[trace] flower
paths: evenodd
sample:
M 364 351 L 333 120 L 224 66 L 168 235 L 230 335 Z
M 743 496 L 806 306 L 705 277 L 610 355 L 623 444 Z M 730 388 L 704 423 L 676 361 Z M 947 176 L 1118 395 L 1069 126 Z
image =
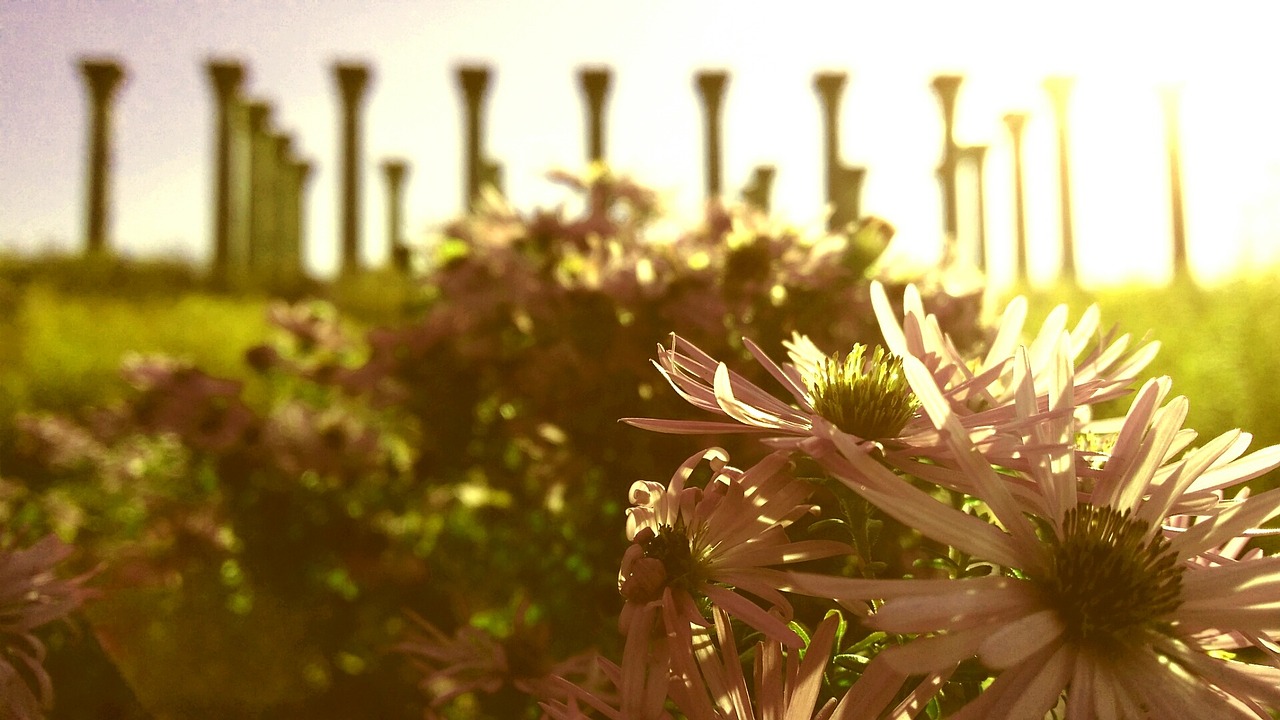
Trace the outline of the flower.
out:
M 831 698 L 821 705 L 817 704 L 822 689 L 824 672 L 841 623 L 838 611 L 829 613 L 816 629 L 801 661 L 795 650 L 785 651 L 783 645 L 775 640 L 762 641 L 756 644 L 754 668 L 754 697 L 748 688 L 728 614 L 718 608 L 714 612 L 714 644 L 709 629 L 699 629 L 695 635 L 698 661 L 696 671 L 682 676 L 673 686 L 672 695 L 677 705 L 690 720 L 755 720 L 760 717 L 793 720 L 876 718 L 898 694 L 908 677 L 883 662 L 872 660 L 859 678 L 839 699 Z M 890 713 L 890 717 L 902 717 L 911 708 L 917 710 L 928 701 L 945 680 L 944 673 L 933 673 L 923 679 Z
M 46 648 L 34 633 L 37 628 L 65 617 L 80 606 L 88 594 L 81 586 L 82 578 L 66 580 L 55 577 L 54 567 L 71 554 L 71 547 L 50 534 L 27 548 L 0 552 L 0 717 L 27 720 L 43 717 L 42 711 L 52 705 L 51 679 L 42 666 Z
M 437 711 L 458 697 L 471 692 L 494 694 L 507 685 L 538 700 L 567 697 L 563 687 L 564 677 L 591 678 L 593 654 L 581 654 L 556 662 L 547 656 L 546 647 L 548 639 L 545 626 L 531 626 L 527 623 L 528 605 L 522 602 L 515 612 L 513 626 L 509 635 L 499 638 L 479 628 L 468 625 L 460 628 L 450 638 L 427 621 L 411 613 L 418 630 L 395 649 L 409 656 L 423 674 L 419 686 L 430 699 L 426 714 L 428 718 L 443 717 Z
M 1268 717 L 1263 708 L 1280 709 L 1280 669 L 1213 657 L 1199 638 L 1233 632 L 1270 637 L 1280 630 L 1280 556 L 1214 566 L 1197 560 L 1242 532 L 1280 514 L 1280 489 L 1210 507 L 1193 496 L 1226 488 L 1280 465 L 1280 445 L 1240 458 L 1240 433 L 1226 433 L 1171 463 L 1171 454 L 1188 442 L 1180 428 L 1186 413 L 1186 399 L 1176 398 L 1160 408 L 1169 381 L 1151 380 L 1139 392 L 1098 475 L 1081 466 L 1066 441 L 1075 427 L 1069 335 L 1063 334 L 1052 352 L 1048 401 L 1054 412 L 1028 438 L 1031 471 L 1021 486 L 1008 483 L 973 447 L 941 392 L 923 392 L 920 401 L 999 526 L 948 506 L 905 483 L 856 444 L 835 436 L 838 455 L 818 458 L 846 484 L 889 515 L 912 524 L 926 536 L 993 563 L 999 569 L 989 576 L 962 580 L 864 580 L 793 574 L 789 589 L 845 601 L 880 599 L 885 602 L 866 622 L 881 631 L 920 636 L 882 654 L 902 672 L 936 672 L 973 656 L 999 676 L 956 718 L 1042 718 L 1066 691 L 1067 717 Z M 1201 520 L 1182 532 L 1163 531 L 1165 521 L 1193 506 Z M 1026 373 L 1015 394 L 1024 410 L 1033 394 Z M 913 377 L 930 373 L 918 359 L 909 356 L 903 366 Z
M 748 338 L 743 341 L 758 362 L 792 394 L 793 404 L 780 400 L 679 336 L 673 334 L 670 349 L 659 347 L 658 369 L 676 391 L 693 406 L 730 418 L 733 422 L 668 420 L 645 418 L 624 418 L 624 423 L 659 432 L 687 434 L 718 433 L 757 433 L 767 435 L 777 447 L 789 446 L 784 438 L 801 439 L 821 434 L 821 428 L 832 427 L 856 434 L 860 440 L 879 442 L 905 441 L 913 432 L 927 428 L 927 421 L 916 413 L 917 404 L 898 359 L 877 348 L 868 355 L 866 346 L 858 345 L 848 355 L 805 359 L 807 363 L 778 365 Z
M 667 693 L 670 668 L 688 668 L 692 660 L 692 627 L 708 625 L 696 602 L 705 598 L 770 638 L 796 648 L 802 641 L 784 622 L 792 614 L 789 602 L 774 588 L 785 575 L 769 567 L 849 553 L 849 545 L 825 540 L 789 541 L 783 528 L 812 508 L 803 503 L 813 488 L 785 472 L 787 453 L 774 452 L 745 472 L 729 466 L 723 450 L 714 448 L 692 455 L 677 469 L 668 485 L 643 481 L 634 483 L 629 493 L 634 507 L 628 509 L 627 534 L 632 543 L 624 554 L 619 575 L 619 590 L 625 600 L 619 627 L 626 637 L 619 682 L 623 709 L 631 720 L 657 717 Z M 704 488 L 685 486 L 702 460 L 708 461 L 714 475 Z M 771 605 L 767 610 L 739 593 L 747 592 Z
M 587 720 L 594 717 L 591 711 L 594 710 L 610 720 L 623 720 L 624 716 L 619 706 L 620 701 L 617 690 L 621 685 L 621 670 L 616 664 L 597 655 L 595 669 L 612 689 L 607 691 L 602 687 L 587 689 L 560 676 L 552 676 L 551 681 L 561 689 L 564 699 L 545 699 L 538 702 L 544 713 L 543 720 Z M 658 720 L 670 720 L 672 716 L 664 710 L 657 715 Z
M 1067 328 L 1068 306 L 1059 304 L 1048 315 L 1034 339 L 1028 344 L 1021 338 L 1027 314 L 1027 300 L 1019 295 L 1006 305 L 985 357 L 968 359 L 960 354 L 933 314 L 925 312 L 917 286 L 907 285 L 903 295 L 903 317 L 900 323 L 882 284 L 874 280 L 871 285 L 872 305 L 888 350 L 899 356 L 913 356 L 927 365 L 959 413 L 1010 405 L 1017 382 L 1015 365 L 1010 362 L 1021 345 L 1026 347 L 1037 397 L 1045 396 L 1057 339 Z M 1078 405 L 1096 404 L 1120 396 L 1158 353 L 1159 342 L 1140 342 L 1130 349 L 1131 335 L 1098 335 L 1100 312 L 1096 304 L 1089 307 L 1069 334 L 1069 354 L 1075 366 L 1075 400 Z
M 973 387 L 969 382 L 940 391 L 933 373 L 905 374 L 902 357 L 857 344 L 848 355 L 826 355 L 804 336 L 797 335 L 787 344 L 790 362 L 778 365 L 750 340 L 743 341 L 755 358 L 792 395 L 793 403 L 782 401 L 675 334 L 670 349 L 661 348 L 656 365 L 679 395 L 695 406 L 730 418 L 734 422 L 627 418 L 622 421 L 644 429 L 677 434 L 726 433 L 755 433 L 764 435 L 763 442 L 772 447 L 821 454 L 815 445 L 828 444 L 833 435 L 873 450 L 891 464 L 912 472 L 923 460 L 943 460 L 951 451 L 920 406 L 917 384 L 923 384 L 930 393 L 945 392 L 949 405 L 965 407 L 959 399 Z M 1010 405 L 962 414 L 957 420 L 990 460 L 1020 468 L 1026 463 L 1017 446 L 1023 427 L 1040 419 L 1036 413 L 1018 415 Z M 951 476 L 952 489 L 970 491 L 963 476 Z M 1002 368 L 995 368 L 973 382 L 990 382 Z

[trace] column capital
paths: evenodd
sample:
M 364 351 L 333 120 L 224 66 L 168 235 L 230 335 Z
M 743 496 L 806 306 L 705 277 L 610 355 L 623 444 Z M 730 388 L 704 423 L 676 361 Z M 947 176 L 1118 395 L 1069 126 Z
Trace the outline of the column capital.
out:
M 265 131 L 270 122 L 272 109 L 269 103 L 264 100 L 251 100 L 245 104 L 248 114 L 249 129 L 253 132 Z
M 605 66 L 584 66 L 578 71 L 580 85 L 589 100 L 596 102 L 602 101 L 610 88 L 611 70 Z
M 396 184 L 400 183 L 406 177 L 408 170 L 408 162 L 400 158 L 387 158 L 381 164 L 382 169 L 389 182 Z
M 459 84 L 469 101 L 476 101 L 486 92 L 491 73 L 490 66 L 469 64 L 459 66 L 456 71 Z
M 224 101 L 236 95 L 246 76 L 245 66 L 240 61 L 224 58 L 209 58 L 204 65 L 219 99 Z
M 347 104 L 352 105 L 359 102 L 367 88 L 372 74 L 367 64 L 362 63 L 338 61 L 333 64 L 334 76 L 344 100 Z
M 729 72 L 722 70 L 705 70 L 695 73 L 695 83 L 697 90 L 710 102 L 718 101 L 723 93 L 729 78 Z
M 840 71 L 822 71 L 814 74 L 814 86 L 817 93 L 825 99 L 838 100 L 848 79 L 848 73 Z
M 1005 114 L 1002 119 L 1011 134 L 1020 137 L 1028 117 L 1028 112 L 1011 112 Z
M 125 72 L 121 63 L 113 58 L 82 57 L 79 61 L 79 67 L 83 76 L 89 84 L 90 89 L 96 101 L 105 101 L 118 87 L 121 81 L 125 79 Z
M 1044 88 L 1048 92 L 1055 107 L 1058 112 L 1062 112 L 1065 108 L 1069 95 L 1075 84 L 1075 79 L 1067 76 L 1052 76 L 1044 79 Z
M 311 175 L 314 167 L 312 162 L 304 159 L 298 159 L 289 164 L 296 174 L 300 186 L 304 186 Z

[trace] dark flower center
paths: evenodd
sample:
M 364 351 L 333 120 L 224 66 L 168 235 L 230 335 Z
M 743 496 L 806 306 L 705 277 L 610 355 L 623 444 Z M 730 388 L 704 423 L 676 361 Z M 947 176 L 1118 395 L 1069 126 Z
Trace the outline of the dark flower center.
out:
M 689 542 L 685 529 L 682 525 L 672 526 L 663 524 L 657 534 L 650 532 L 637 537 L 643 549 L 645 557 L 659 560 L 664 566 L 668 585 L 688 590 L 693 583 L 694 565 Z
M 1131 630 L 1157 625 L 1181 604 L 1181 583 L 1183 568 L 1167 540 L 1159 533 L 1146 537 L 1150 526 L 1147 522 L 1130 517 L 1130 511 L 1119 512 L 1112 508 L 1081 504 L 1065 513 L 1061 535 L 1051 537 L 1048 569 L 1044 578 L 1034 578 L 1041 587 L 1049 603 L 1058 610 L 1067 626 L 1069 636 L 1075 641 L 1106 646 L 1115 642 Z
M 815 410 L 842 431 L 867 440 L 879 440 L 895 437 L 913 416 L 919 404 L 905 376 L 902 360 L 877 345 L 870 357 L 866 357 L 867 346 L 857 344 L 842 360 L 838 354 L 823 359 L 808 383 Z

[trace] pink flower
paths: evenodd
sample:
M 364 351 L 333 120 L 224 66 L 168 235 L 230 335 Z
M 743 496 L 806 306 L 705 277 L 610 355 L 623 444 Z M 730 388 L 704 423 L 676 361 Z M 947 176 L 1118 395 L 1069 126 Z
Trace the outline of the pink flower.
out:
M 1007 304 L 985 357 L 973 358 L 962 355 L 932 313 L 926 313 L 917 287 L 908 284 L 903 295 L 903 317 L 900 323 L 882 284 L 872 281 L 871 290 L 873 308 L 889 350 L 900 357 L 913 356 L 926 365 L 960 414 L 1012 404 L 1018 369 L 1011 362 L 1020 347 L 1025 346 L 1037 397 L 1044 397 L 1059 336 L 1067 329 L 1068 306 L 1060 305 L 1050 312 L 1036 336 L 1028 343 L 1022 335 L 1027 313 L 1027 301 L 1019 295 Z M 1159 342 L 1140 342 L 1130 349 L 1131 337 L 1127 334 L 1116 337 L 1113 332 L 1101 337 L 1098 332 L 1100 314 L 1097 304 L 1089 307 L 1069 334 L 1069 355 L 1074 365 L 1075 401 L 1079 406 L 1095 404 L 1121 396 L 1159 350 Z
M 395 649 L 407 655 L 423 674 L 419 687 L 430 699 L 427 718 L 446 717 L 438 712 L 459 696 L 474 692 L 494 694 L 507 685 L 538 700 L 567 697 L 565 677 L 574 677 L 582 681 L 594 679 L 592 654 L 582 654 L 560 661 L 553 661 L 546 653 L 547 636 L 546 627 L 526 624 L 527 604 L 516 609 L 514 626 L 509 636 L 497 637 L 476 627 L 462 626 L 450 638 L 421 617 L 412 616 L 418 630 Z
M 37 628 L 65 617 L 80 606 L 88 593 L 80 587 L 82 579 L 63 580 L 55 576 L 54 567 L 71 554 L 71 547 L 50 534 L 28 548 L 0 552 L 0 695 L 0 717 L 27 720 L 40 719 L 52 703 L 51 680 L 42 665 L 46 649 L 34 633 Z
M 726 466 L 727 456 L 720 449 L 710 449 L 686 459 L 667 485 L 641 481 L 632 485 L 627 533 L 633 544 L 626 550 L 619 575 L 619 589 L 625 600 L 619 627 L 626 636 L 620 687 L 623 709 L 630 720 L 657 718 L 666 697 L 671 667 L 687 669 L 692 661 L 692 628 L 709 624 L 696 604 L 704 598 L 770 638 L 796 648 L 802 641 L 784 622 L 791 615 L 791 604 L 775 589 L 784 575 L 773 566 L 850 553 L 849 546 L 828 540 L 789 541 L 783 527 L 812 508 L 803 504 L 813 488 L 786 473 L 787 454 L 773 453 L 745 472 Z M 702 460 L 709 461 L 713 476 L 704 488 L 685 486 Z M 740 593 L 745 592 L 769 603 L 766 610 Z
M 791 395 L 791 401 L 779 399 L 677 335 L 673 335 L 670 349 L 661 347 L 655 365 L 680 396 L 696 407 L 726 417 L 730 421 L 697 421 L 627 418 L 623 421 L 645 429 L 678 434 L 728 433 L 752 433 L 766 436 L 780 446 L 795 445 L 786 441 L 822 435 L 825 428 L 835 427 L 864 441 L 905 442 L 918 430 L 926 430 L 932 438 L 937 436 L 918 413 L 912 391 L 894 358 L 878 353 L 867 354 L 861 345 L 849 357 L 797 367 L 793 364 L 778 365 L 750 340 L 743 341 L 754 357 Z M 830 397 L 830 412 L 824 406 L 824 395 Z
M 882 661 L 872 660 L 859 678 L 838 701 L 835 697 L 818 706 L 825 669 L 841 622 L 838 613 L 829 613 L 816 629 L 801 661 L 794 649 L 786 650 L 780 642 L 770 640 L 757 643 L 754 655 L 754 694 L 748 687 L 727 612 L 717 608 L 714 613 L 714 643 L 711 630 L 700 628 L 695 635 L 697 647 L 697 666 L 694 671 L 683 674 L 672 688 L 673 699 L 690 720 L 851 720 L 855 718 L 877 718 L 900 692 L 908 677 Z M 944 674 L 934 673 L 923 679 L 890 713 L 890 717 L 903 717 L 911 710 L 919 710 L 933 695 L 945 680 Z
M 1172 454 L 1189 440 L 1180 430 L 1187 403 L 1179 397 L 1159 408 L 1169 383 L 1162 379 L 1143 386 L 1120 429 L 1114 448 L 1094 466 L 1080 467 L 1067 441 L 1076 427 L 1069 339 L 1064 333 L 1053 351 L 1048 391 L 1050 408 L 1060 409 L 1028 436 L 1029 471 L 1022 484 L 1009 483 L 973 446 L 941 392 L 923 393 L 921 404 L 952 450 L 955 462 L 999 525 L 957 510 L 908 485 L 854 443 L 834 437 L 839 454 L 818 459 L 841 480 L 887 514 L 996 568 L 990 576 L 961 580 L 862 580 L 793 574 L 790 589 L 846 601 L 881 599 L 884 603 L 867 622 L 876 629 L 919 637 L 882 654 L 899 670 L 918 673 L 940 671 L 973 656 L 999 676 L 957 718 L 1040 718 L 1066 696 L 1067 717 L 1269 717 L 1263 708 L 1280 709 L 1280 668 L 1218 659 L 1200 639 L 1233 632 L 1267 638 L 1280 631 L 1280 556 L 1212 566 L 1197 559 L 1280 513 L 1280 489 L 1224 505 L 1203 498 L 1280 465 L 1280 446 L 1241 459 L 1240 433 L 1228 433 L 1171 462 Z M 1163 531 L 1167 518 L 1193 509 L 1201 520 L 1182 532 Z M 1023 412 L 1035 401 L 1026 375 L 1014 395 Z M 910 376 L 930 372 L 913 356 L 904 362 Z

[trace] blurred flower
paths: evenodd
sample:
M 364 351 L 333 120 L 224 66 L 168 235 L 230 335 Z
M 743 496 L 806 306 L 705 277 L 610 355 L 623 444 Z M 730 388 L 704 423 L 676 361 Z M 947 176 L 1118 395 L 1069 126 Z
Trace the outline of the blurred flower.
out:
M 1268 637 L 1280 630 L 1280 556 L 1218 566 L 1199 564 L 1196 558 L 1280 513 L 1280 489 L 1218 507 L 1186 500 L 1185 493 L 1225 488 L 1280 465 L 1280 447 L 1268 448 L 1241 462 L 1223 463 L 1223 457 L 1240 455 L 1239 433 L 1226 433 L 1166 467 L 1171 451 L 1187 438 L 1178 432 L 1187 410 L 1181 397 L 1160 408 L 1168 381 L 1149 381 L 1138 393 L 1100 476 L 1090 477 L 1066 442 L 1076 426 L 1071 399 L 1070 338 L 1064 333 L 1054 347 L 1051 365 L 1066 370 L 1052 374 L 1048 403 L 1054 412 L 1027 439 L 1032 471 L 1025 485 L 1009 484 L 973 447 L 947 400 L 937 391 L 921 394 L 922 406 L 952 449 L 955 461 L 999 526 L 953 508 L 908 485 L 856 444 L 834 435 L 839 457 L 818 458 L 846 484 L 890 516 L 913 525 L 926 536 L 992 563 L 997 572 L 985 577 L 959 580 L 863 580 L 794 574 L 791 589 L 846 601 L 880 599 L 885 603 L 866 622 L 878 630 L 919 636 L 882 654 L 902 672 L 941 671 L 973 656 L 1000 675 L 955 718 L 1027 718 L 1044 716 L 1066 691 L 1069 717 L 1222 717 L 1225 711 L 1266 718 L 1263 708 L 1280 709 L 1280 669 L 1214 658 L 1196 638 L 1235 631 Z M 1190 505 L 1203 519 L 1179 534 L 1162 532 L 1165 520 Z M 909 376 L 930 373 L 919 360 L 909 356 L 904 363 Z M 1025 375 L 1017 394 L 1025 401 L 1031 392 Z
M 24 452 L 33 457 L 39 458 L 51 468 L 61 470 L 72 470 L 89 467 L 101 462 L 107 453 L 107 448 L 89 431 L 67 418 L 48 414 L 36 415 L 21 412 L 14 418 Z
M 444 635 L 434 625 L 415 615 L 410 615 L 417 625 L 411 637 L 398 645 L 396 650 L 407 655 L 424 675 L 419 686 L 430 699 L 426 716 L 431 719 L 446 717 L 438 712 L 459 696 L 475 692 L 493 694 L 507 686 L 541 701 L 567 698 L 566 686 L 575 687 L 566 678 L 574 678 L 586 685 L 595 687 L 594 653 L 579 654 L 562 661 L 553 661 L 548 654 L 549 630 L 544 626 L 527 624 L 528 605 L 523 603 L 516 609 L 514 626 L 508 636 L 499 638 L 484 630 L 469 625 L 459 628 L 452 637 Z
M 775 589 L 784 574 L 768 567 L 849 553 L 847 544 L 824 540 L 790 541 L 782 528 L 812 508 L 802 503 L 813 490 L 807 483 L 794 479 L 785 471 L 786 453 L 773 453 L 745 472 L 726 466 L 727 457 L 719 448 L 692 455 L 679 467 L 666 487 L 654 482 L 635 482 L 630 493 L 633 507 L 628 510 L 627 536 L 632 542 L 623 557 L 618 586 L 625 602 L 618 626 L 626 636 L 620 689 L 623 709 L 632 720 L 657 717 L 666 696 L 671 667 L 687 669 L 693 659 L 691 627 L 708 624 L 696 603 L 704 598 L 769 637 L 795 649 L 802 640 L 784 623 L 791 613 L 790 603 Z M 708 460 L 714 475 L 704 489 L 685 486 L 701 461 Z M 769 611 L 744 597 L 743 591 L 768 602 Z
M 546 699 L 539 703 L 544 712 L 542 720 L 588 720 L 598 713 L 609 720 L 623 720 L 627 717 L 620 708 L 618 690 L 621 685 L 621 670 L 616 664 L 603 657 L 596 657 L 595 669 L 603 681 L 594 689 L 582 687 L 558 676 L 553 676 L 552 680 L 563 690 L 562 699 Z M 663 709 L 657 716 L 657 720 L 671 720 L 671 715 Z
M 240 399 L 241 382 L 210 376 L 187 362 L 160 356 L 147 357 L 133 356 L 124 361 L 121 371 L 126 380 L 142 393 L 132 407 L 133 421 L 145 431 L 176 433 L 195 449 L 211 452 L 222 452 L 239 445 L 256 424 L 256 416 Z
M 56 577 L 54 568 L 71 553 L 71 547 L 63 543 L 55 536 L 49 535 L 27 548 L 0 551 L 0 695 L 0 717 L 18 720 L 32 720 L 43 717 L 43 712 L 53 704 L 51 681 L 42 665 L 46 648 L 34 633 L 37 628 L 65 617 L 81 605 L 88 593 L 81 587 L 82 579 L 63 580 Z
M 275 408 L 264 424 L 260 441 L 274 463 L 289 477 L 295 477 L 307 470 L 313 470 L 321 475 L 354 478 L 364 474 L 372 474 L 383 466 L 384 455 L 377 431 L 368 426 L 340 403 L 319 410 L 303 402 L 292 401 Z

